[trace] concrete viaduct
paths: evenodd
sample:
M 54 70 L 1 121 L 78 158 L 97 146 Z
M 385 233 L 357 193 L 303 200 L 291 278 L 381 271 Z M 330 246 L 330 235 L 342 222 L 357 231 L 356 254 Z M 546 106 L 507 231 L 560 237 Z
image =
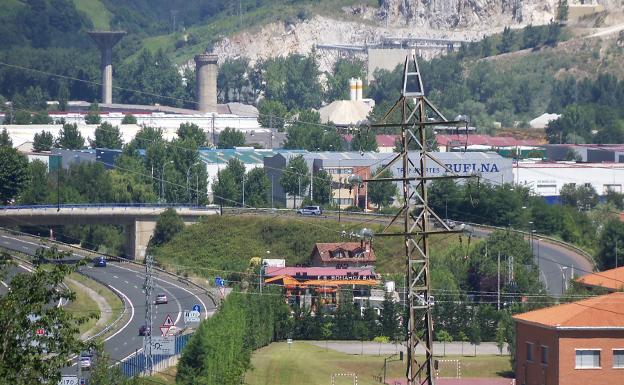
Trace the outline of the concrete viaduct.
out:
M 124 225 L 125 241 L 125 251 L 128 258 L 139 260 L 144 259 L 147 246 L 151 236 L 153 235 L 158 217 L 163 211 L 170 207 L 174 208 L 186 224 L 198 222 L 200 218 L 220 214 L 219 208 L 215 206 L 201 207 L 196 207 L 157 205 L 124 206 L 120 205 L 99 205 L 90 204 L 86 205 L 7 206 L 0 209 L 0 226 L 35 226 L 99 224 Z

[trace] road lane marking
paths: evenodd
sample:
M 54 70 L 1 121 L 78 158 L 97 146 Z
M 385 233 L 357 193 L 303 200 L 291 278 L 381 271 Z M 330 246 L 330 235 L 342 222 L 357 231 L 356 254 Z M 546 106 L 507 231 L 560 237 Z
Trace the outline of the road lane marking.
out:
M 126 324 L 116 332 L 112 335 L 108 337 L 104 340 L 105 342 L 113 338 L 114 337 L 126 328 L 132 321 L 134 317 L 135 311 L 133 304 L 129 297 L 125 294 L 116 288 L 111 285 L 108 285 L 109 287 L 124 297 L 125 300 L 127 300 L 131 310 L 131 314 L 130 318 Z
M 4 287 L 8 288 L 8 286 L 4 281 L 0 281 L 0 285 L 1 283 Z
M 198 299 L 198 300 L 201 304 L 205 310 L 205 313 L 204 318 L 207 319 L 208 317 L 207 309 L 208 309 L 202 299 L 196 294 L 172 282 L 170 282 L 158 277 L 152 277 L 156 280 L 162 281 L 188 293 L 192 296 Z M 129 271 L 134 272 L 133 270 L 120 266 L 116 266 L 116 267 Z M 136 275 L 140 277 L 138 274 Z

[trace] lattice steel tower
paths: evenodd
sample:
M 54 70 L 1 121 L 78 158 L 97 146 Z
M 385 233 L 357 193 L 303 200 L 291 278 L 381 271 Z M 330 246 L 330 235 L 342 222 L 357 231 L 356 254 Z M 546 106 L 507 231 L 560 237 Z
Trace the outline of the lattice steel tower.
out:
M 373 177 L 365 182 L 401 182 L 403 204 L 400 210 L 379 236 L 398 236 L 403 238 L 405 246 L 407 297 L 406 303 L 409 308 L 409 318 L 407 330 L 407 384 L 434 384 L 433 353 L 433 336 L 432 313 L 433 299 L 431 292 L 428 237 L 433 234 L 460 232 L 463 230 L 453 230 L 435 213 L 428 207 L 427 184 L 436 179 L 468 178 L 473 176 L 457 176 L 429 152 L 425 130 L 427 126 L 444 125 L 467 125 L 465 120 L 448 121 L 425 96 L 415 52 L 405 59 L 401 96 L 379 123 L 370 127 L 387 128 L 393 127 L 400 129 L 401 151 Z M 400 165 L 400 177 L 380 177 L 381 173 L 396 165 Z M 441 175 L 427 175 L 427 166 L 434 163 L 446 172 Z M 415 352 L 418 345 L 425 347 L 425 359 L 418 362 Z M 400 122 L 388 122 L 396 113 L 400 113 Z M 394 231 L 393 225 L 399 223 L 402 217 L 401 232 Z

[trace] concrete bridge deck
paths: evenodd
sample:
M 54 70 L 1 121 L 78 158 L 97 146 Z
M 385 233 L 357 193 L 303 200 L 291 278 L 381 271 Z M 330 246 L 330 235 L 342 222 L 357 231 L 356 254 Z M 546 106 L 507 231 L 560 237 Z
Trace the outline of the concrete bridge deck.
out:
M 75 205 L 59 205 L 8 206 L 0 207 L 0 226 L 39 226 L 100 224 L 123 225 L 125 233 L 125 249 L 127 257 L 135 259 L 143 259 L 150 238 L 153 234 L 158 217 L 162 212 L 169 208 L 174 208 L 178 214 L 186 224 L 198 222 L 200 218 L 220 214 L 218 206 L 190 206 L 147 204 L 136 205 L 102 204 L 77 204 Z

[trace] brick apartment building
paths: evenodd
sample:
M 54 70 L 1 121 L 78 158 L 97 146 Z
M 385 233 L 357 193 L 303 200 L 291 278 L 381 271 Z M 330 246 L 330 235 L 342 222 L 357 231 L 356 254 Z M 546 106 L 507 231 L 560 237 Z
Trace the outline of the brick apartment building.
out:
M 559 305 L 514 316 L 516 331 L 516 384 L 521 385 L 613 385 L 624 384 L 624 292 L 617 292 L 611 294 L 589 298 L 581 301 Z

